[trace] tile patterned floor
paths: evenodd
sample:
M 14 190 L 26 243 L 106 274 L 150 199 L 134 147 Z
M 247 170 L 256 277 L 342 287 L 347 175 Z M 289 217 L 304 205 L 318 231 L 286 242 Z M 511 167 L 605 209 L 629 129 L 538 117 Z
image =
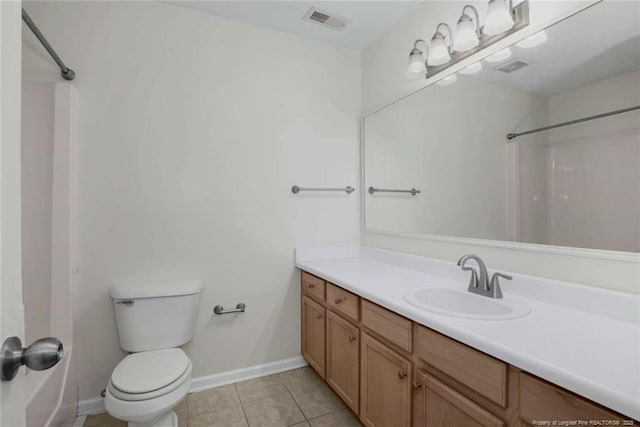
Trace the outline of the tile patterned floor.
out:
M 216 388 L 202 392 L 190 394 L 175 410 L 179 418 L 180 427 L 283 427 L 287 426 L 310 427 L 356 427 L 361 425 L 354 415 L 348 410 L 337 396 L 310 368 L 306 367 L 269 376 Z M 84 427 L 126 427 L 126 423 L 110 417 L 107 413 L 94 416 L 89 416 L 85 422 Z

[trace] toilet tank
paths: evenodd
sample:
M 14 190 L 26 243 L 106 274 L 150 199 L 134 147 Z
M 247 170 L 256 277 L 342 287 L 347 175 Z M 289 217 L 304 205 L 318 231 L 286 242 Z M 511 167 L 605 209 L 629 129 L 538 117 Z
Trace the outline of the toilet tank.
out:
M 180 282 L 149 284 L 125 284 L 112 287 L 111 294 L 114 303 L 116 320 L 121 346 L 127 352 L 137 352 L 168 348 L 181 346 L 191 340 L 194 333 L 197 316 L 200 293 L 203 285 L 198 281 L 185 281 Z

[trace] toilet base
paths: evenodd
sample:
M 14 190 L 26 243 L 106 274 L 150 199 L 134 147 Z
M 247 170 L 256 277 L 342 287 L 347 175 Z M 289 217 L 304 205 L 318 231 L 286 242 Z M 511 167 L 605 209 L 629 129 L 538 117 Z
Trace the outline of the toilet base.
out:
M 178 419 L 177 415 L 173 410 L 167 414 L 149 424 L 145 423 L 137 423 L 129 422 L 127 427 L 178 427 Z

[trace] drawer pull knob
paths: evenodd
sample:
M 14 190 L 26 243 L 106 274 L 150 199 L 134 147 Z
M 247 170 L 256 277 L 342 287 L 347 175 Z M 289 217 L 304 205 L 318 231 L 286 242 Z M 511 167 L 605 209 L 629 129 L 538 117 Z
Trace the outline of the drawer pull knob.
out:
M 336 298 L 334 301 L 334 303 L 338 305 L 342 303 L 344 299 L 342 298 Z
M 403 379 L 407 377 L 408 373 L 405 371 L 399 371 L 397 375 L 398 375 L 398 378 Z
M 352 342 L 356 341 L 356 337 L 354 336 L 349 336 L 349 341 Z
M 416 381 L 412 383 L 414 389 L 418 389 L 421 388 L 422 384 L 420 381 Z
M 317 319 L 321 319 L 324 317 L 322 316 L 324 315 L 320 314 L 316 316 Z
M 316 286 L 313 284 L 308 284 L 308 288 L 311 289 L 312 289 Z

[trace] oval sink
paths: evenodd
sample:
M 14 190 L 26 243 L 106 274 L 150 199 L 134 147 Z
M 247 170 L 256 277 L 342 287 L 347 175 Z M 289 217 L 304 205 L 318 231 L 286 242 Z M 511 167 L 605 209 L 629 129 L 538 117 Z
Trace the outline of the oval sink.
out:
M 499 299 L 494 299 L 456 289 L 444 288 L 427 288 L 409 292 L 404 295 L 405 300 L 415 306 L 439 314 L 462 318 L 482 320 L 499 320 L 514 319 L 526 316 L 531 310 L 530 306 L 523 300 L 509 296 Z

